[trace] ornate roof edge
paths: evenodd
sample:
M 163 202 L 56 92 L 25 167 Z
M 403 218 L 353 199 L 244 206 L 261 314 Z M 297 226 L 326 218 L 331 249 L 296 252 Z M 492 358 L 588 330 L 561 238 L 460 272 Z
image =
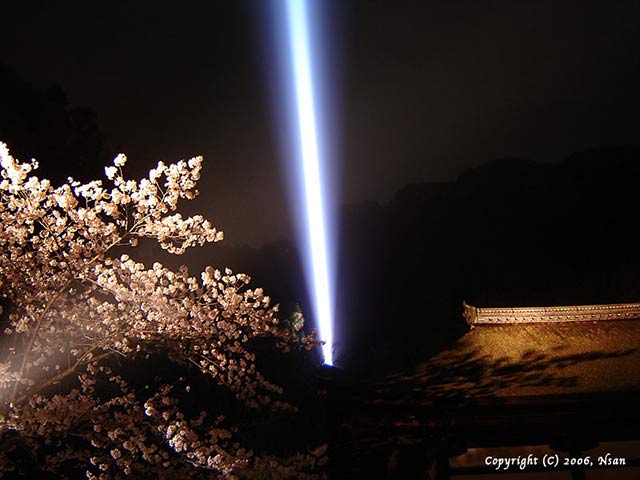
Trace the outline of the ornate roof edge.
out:
M 549 323 L 589 321 L 621 320 L 632 319 L 640 319 L 640 303 L 627 303 L 592 305 L 564 306 L 497 308 L 476 307 L 463 302 L 463 315 L 468 324 L 472 326 L 487 324 Z

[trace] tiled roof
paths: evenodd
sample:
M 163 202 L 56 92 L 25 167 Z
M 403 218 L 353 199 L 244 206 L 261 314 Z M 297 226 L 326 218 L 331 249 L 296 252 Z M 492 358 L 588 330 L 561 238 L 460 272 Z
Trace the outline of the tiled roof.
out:
M 418 404 L 445 399 L 498 398 L 503 399 L 542 396 L 559 396 L 621 392 L 640 392 L 640 320 L 632 319 L 604 321 L 599 319 L 579 321 L 523 322 L 518 321 L 498 322 L 476 322 L 476 326 L 449 348 L 422 362 L 411 370 L 377 383 L 373 388 L 379 395 L 404 404 Z
M 628 303 L 592 305 L 535 307 L 513 308 L 493 308 L 475 307 L 464 303 L 464 316 L 470 326 L 488 324 L 523 323 L 537 323 L 587 321 L 596 321 L 630 319 L 640 319 L 640 303 Z

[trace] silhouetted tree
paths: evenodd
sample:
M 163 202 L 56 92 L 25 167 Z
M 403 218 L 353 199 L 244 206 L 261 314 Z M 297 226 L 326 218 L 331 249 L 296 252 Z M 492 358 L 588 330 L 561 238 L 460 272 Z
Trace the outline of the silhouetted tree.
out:
M 12 68 L 0 65 L 0 138 L 12 145 L 12 150 L 17 158 L 36 158 L 43 161 L 42 174 L 57 184 L 66 180 L 66 175 L 72 174 L 76 179 L 89 180 L 100 176 L 102 167 L 115 153 L 107 149 L 105 138 L 98 126 L 96 113 L 90 108 L 81 106 L 70 107 L 64 92 L 59 85 L 34 86 L 23 78 Z

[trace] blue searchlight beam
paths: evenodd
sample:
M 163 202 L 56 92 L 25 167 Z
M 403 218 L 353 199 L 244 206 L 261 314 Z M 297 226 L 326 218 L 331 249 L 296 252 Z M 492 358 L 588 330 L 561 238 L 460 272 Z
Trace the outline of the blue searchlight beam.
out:
M 317 122 L 313 90 L 309 22 L 307 7 L 307 0 L 286 0 L 286 11 L 289 49 L 295 96 L 300 161 L 302 165 L 302 178 L 304 189 L 304 203 L 306 214 L 307 240 L 310 275 L 311 298 L 321 340 L 325 342 L 323 346 L 324 364 L 333 365 L 332 351 L 333 335 L 333 306 L 329 270 L 326 206 L 323 195 L 323 182 L 320 156 L 318 146 Z

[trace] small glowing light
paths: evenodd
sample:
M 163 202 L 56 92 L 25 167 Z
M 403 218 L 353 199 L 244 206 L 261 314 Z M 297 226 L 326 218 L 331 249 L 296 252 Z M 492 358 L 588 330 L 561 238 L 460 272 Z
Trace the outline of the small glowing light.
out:
M 318 135 L 312 76 L 311 53 L 311 38 L 308 22 L 307 0 L 286 0 L 289 51 L 294 85 L 300 160 L 302 164 L 302 177 L 306 217 L 308 253 L 313 306 L 321 340 L 325 342 L 323 352 L 325 364 L 332 365 L 333 322 L 332 318 L 333 310 L 328 251 L 326 204 L 324 200 L 321 161 L 318 145 Z

